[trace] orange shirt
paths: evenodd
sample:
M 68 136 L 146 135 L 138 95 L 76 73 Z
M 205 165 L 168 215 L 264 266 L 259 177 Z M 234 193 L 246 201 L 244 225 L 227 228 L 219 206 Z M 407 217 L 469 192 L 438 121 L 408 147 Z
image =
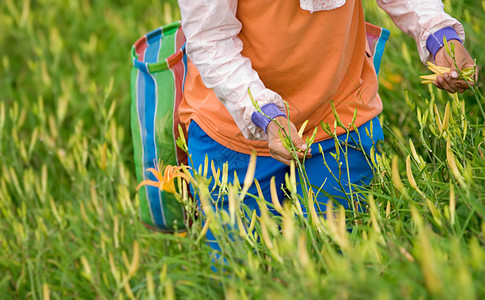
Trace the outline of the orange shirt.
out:
M 361 0 L 349 0 L 341 7 L 333 10 L 310 13 L 301 9 L 298 1 L 278 0 L 245 0 L 238 2 L 236 18 L 242 23 L 242 29 L 238 36 L 243 44 L 242 55 L 250 59 L 254 70 L 258 73 L 265 86 L 281 95 L 288 104 L 290 118 L 298 129 L 305 120 L 309 120 L 305 134 L 309 136 L 320 122 L 328 123 L 333 130 L 334 118 L 330 104 L 332 100 L 340 118 L 345 125 L 349 125 L 357 109 L 356 125 L 359 126 L 382 112 L 382 104 L 377 93 L 378 85 L 372 61 L 366 54 L 365 25 Z M 245 139 L 232 117 L 210 89 L 206 88 L 196 67 L 189 61 L 183 100 L 179 108 L 181 122 L 187 125 L 192 120 L 196 121 L 209 136 L 224 146 L 236 151 L 249 154 L 255 149 L 259 155 L 270 155 L 265 141 L 252 141 Z M 330 137 L 319 127 L 316 142 Z M 345 131 L 341 128 L 337 128 L 338 135 Z

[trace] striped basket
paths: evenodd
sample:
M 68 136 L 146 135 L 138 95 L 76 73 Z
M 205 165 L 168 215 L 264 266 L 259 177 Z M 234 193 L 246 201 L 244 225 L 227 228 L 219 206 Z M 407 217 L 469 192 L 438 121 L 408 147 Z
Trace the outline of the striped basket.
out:
M 178 127 L 179 122 L 178 107 L 182 98 L 182 93 L 186 70 L 186 58 L 183 46 L 185 41 L 179 21 L 154 30 L 139 39 L 132 47 L 132 53 L 133 65 L 131 73 L 131 124 L 134 148 L 136 174 L 139 182 L 146 179 L 156 180 L 152 173 L 145 171 L 149 168 L 156 168 L 162 161 L 164 165 L 176 165 L 183 162 L 187 164 L 186 154 L 175 145 L 179 136 Z M 185 213 L 181 204 L 170 194 L 151 186 L 142 186 L 139 190 L 139 207 L 141 220 L 147 227 L 160 231 L 171 232 L 184 230 Z

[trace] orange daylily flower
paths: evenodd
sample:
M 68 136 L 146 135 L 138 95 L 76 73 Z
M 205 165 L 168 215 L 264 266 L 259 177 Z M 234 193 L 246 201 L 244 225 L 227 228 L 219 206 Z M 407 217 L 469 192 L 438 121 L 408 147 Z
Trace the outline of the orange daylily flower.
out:
M 151 172 L 155 176 L 158 181 L 148 180 L 144 180 L 137 186 L 137 190 L 142 186 L 147 185 L 157 187 L 161 190 L 171 193 L 176 193 L 174 181 L 177 177 L 185 179 L 188 183 L 190 181 L 189 177 L 184 173 L 180 170 L 191 168 L 187 166 L 174 166 L 168 165 L 161 168 L 148 168 L 147 171 Z

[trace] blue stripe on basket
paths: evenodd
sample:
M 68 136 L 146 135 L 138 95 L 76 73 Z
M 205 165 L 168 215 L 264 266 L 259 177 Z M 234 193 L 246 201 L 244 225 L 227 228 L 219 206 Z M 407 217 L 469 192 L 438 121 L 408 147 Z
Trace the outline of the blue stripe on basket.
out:
M 146 65 L 142 65 L 144 66 L 138 67 L 136 81 L 136 111 L 138 124 L 139 128 L 140 138 L 140 142 L 142 150 L 141 155 L 142 170 L 145 170 L 145 140 L 146 132 L 144 129 L 144 114 L 139 112 L 144 111 L 145 101 L 143 96 L 144 94 L 143 92 L 145 88 L 145 81 L 143 77 L 143 72 L 147 71 Z M 147 186 L 143 186 L 141 191 L 144 191 L 146 196 L 146 200 L 149 208 L 151 220 L 151 224 L 155 223 L 149 199 L 149 195 L 148 193 Z M 141 198 L 140 201 L 144 201 Z M 144 173 L 143 171 L 143 176 L 145 176 Z M 141 204 L 140 207 L 141 210 Z
M 140 121 L 144 130 L 142 130 L 143 150 L 143 168 L 145 178 L 156 181 L 157 180 L 154 175 L 146 171 L 149 168 L 157 168 L 156 164 L 157 160 L 157 153 L 155 133 L 155 123 L 157 98 L 156 91 L 156 83 L 153 77 L 149 73 L 147 69 L 140 77 L 138 84 L 140 85 L 138 99 Z M 163 228 L 166 226 L 162 208 L 160 190 L 156 187 L 146 186 L 148 199 L 151 212 L 156 226 Z M 160 41 L 158 39 L 148 46 L 145 56 L 145 62 L 155 62 L 158 58 L 158 53 Z
M 377 75 L 379 74 L 380 65 L 386 43 L 389 37 L 390 31 L 384 28 L 381 28 L 381 33 L 375 48 L 374 58 L 373 58 L 375 70 Z

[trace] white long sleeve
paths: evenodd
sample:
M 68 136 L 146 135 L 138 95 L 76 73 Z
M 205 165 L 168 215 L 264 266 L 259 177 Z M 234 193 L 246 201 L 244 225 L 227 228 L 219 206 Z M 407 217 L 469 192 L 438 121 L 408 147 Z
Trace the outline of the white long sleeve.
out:
M 414 38 L 417 44 L 420 57 L 423 63 L 432 59 L 432 54 L 426 49 L 426 42 L 429 36 L 435 32 L 443 28 L 448 27 L 454 28 L 461 40 L 464 41 L 465 35 L 463 27 L 458 21 L 447 14 L 444 10 L 444 6 L 441 0 L 377 0 L 378 5 L 388 14 L 396 25 L 404 32 Z

